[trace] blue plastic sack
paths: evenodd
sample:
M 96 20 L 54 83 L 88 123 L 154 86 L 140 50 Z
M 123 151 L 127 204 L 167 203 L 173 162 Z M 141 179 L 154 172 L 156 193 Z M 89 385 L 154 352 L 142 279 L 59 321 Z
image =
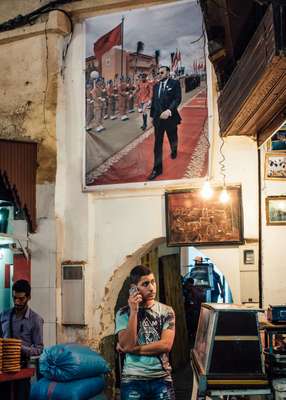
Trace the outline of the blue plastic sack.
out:
M 108 363 L 96 352 L 86 346 L 75 344 L 59 344 L 54 346 L 45 348 L 40 358 L 40 372 L 45 378 L 59 382 L 65 382 L 77 379 L 81 379 L 98 376 L 109 371 Z
M 97 395 L 96 396 L 89 399 L 90 400 L 108 400 L 105 394 L 103 393 L 101 393 Z
M 105 385 L 104 377 L 95 377 L 91 378 L 77 380 L 69 382 L 57 382 L 53 381 L 43 378 L 38 381 L 32 385 L 31 389 L 30 400 L 86 400 L 91 398 L 102 392 Z

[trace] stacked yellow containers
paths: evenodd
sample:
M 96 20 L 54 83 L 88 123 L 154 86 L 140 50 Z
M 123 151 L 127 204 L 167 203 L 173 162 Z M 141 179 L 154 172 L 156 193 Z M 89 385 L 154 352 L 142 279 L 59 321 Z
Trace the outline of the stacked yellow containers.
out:
M 20 371 L 21 367 L 21 340 L 17 339 L 9 338 L 5 338 L 1 340 L 3 341 L 2 348 L 3 348 L 2 355 L 3 353 L 2 360 L 2 371 L 5 372 L 16 372 Z

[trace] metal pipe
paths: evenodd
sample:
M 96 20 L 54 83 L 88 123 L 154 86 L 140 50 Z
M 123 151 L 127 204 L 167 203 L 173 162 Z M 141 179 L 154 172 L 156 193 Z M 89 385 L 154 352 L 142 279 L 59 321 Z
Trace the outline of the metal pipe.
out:
M 258 149 L 258 267 L 259 299 L 259 307 L 263 308 L 262 307 L 263 305 L 263 290 L 262 269 L 262 217 L 261 196 L 261 152 L 259 148 Z

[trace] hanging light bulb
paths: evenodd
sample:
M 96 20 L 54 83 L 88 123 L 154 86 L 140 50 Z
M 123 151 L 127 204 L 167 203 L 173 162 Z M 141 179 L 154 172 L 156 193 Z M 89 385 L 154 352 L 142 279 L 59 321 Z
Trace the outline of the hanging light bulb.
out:
M 204 199 L 208 199 L 212 197 L 213 193 L 213 190 L 210 184 L 209 180 L 208 180 L 206 181 L 205 181 L 201 191 L 201 194 Z
M 221 191 L 219 199 L 220 199 L 220 202 L 225 203 L 227 203 L 229 201 L 230 197 L 225 186 L 224 187 L 222 191 Z

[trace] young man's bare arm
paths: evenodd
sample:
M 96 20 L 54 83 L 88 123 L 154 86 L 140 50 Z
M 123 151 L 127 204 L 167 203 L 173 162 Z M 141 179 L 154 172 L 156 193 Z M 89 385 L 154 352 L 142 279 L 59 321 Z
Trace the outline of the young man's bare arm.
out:
M 137 343 L 137 313 L 132 313 L 134 314 L 130 314 L 127 330 L 126 328 L 118 333 L 118 339 L 120 347 L 124 352 L 128 352 L 128 348 L 133 348 Z
M 130 314 L 127 328 L 119 332 L 118 335 L 119 344 L 122 351 L 127 352 L 133 348 L 137 345 L 137 332 L 138 310 L 139 304 L 142 300 L 142 296 L 139 294 L 129 295 L 128 303 L 130 308 Z
M 175 334 L 175 329 L 165 329 L 162 333 L 160 341 L 156 341 L 148 344 L 135 346 L 130 352 L 134 354 L 143 355 L 156 355 L 164 353 L 167 353 L 171 351 L 173 345 Z

